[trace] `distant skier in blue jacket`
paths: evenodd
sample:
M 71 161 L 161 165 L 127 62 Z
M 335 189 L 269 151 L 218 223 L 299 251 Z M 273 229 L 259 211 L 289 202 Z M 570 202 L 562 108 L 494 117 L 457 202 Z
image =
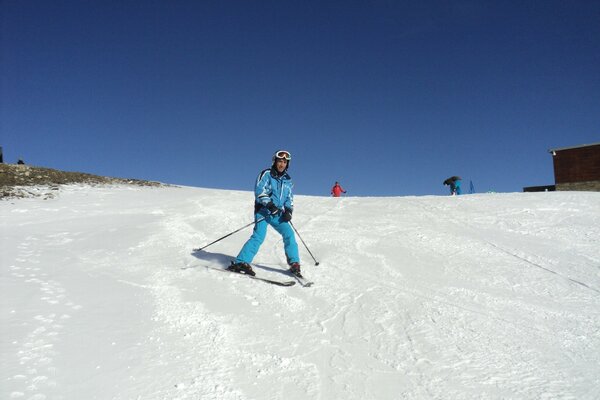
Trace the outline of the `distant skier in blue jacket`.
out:
M 293 208 L 293 195 L 292 191 L 293 185 L 291 178 L 287 172 L 292 155 L 287 151 L 281 150 L 275 153 L 272 158 L 272 166 L 262 171 L 257 178 L 255 188 L 255 217 L 256 223 L 251 237 L 244 245 L 238 255 L 235 262 L 228 268 L 232 271 L 255 275 L 250 264 L 259 250 L 266 237 L 267 225 L 271 225 L 283 238 L 285 254 L 292 273 L 301 276 L 299 255 L 298 248 L 293 229 L 289 222 L 292 218 Z

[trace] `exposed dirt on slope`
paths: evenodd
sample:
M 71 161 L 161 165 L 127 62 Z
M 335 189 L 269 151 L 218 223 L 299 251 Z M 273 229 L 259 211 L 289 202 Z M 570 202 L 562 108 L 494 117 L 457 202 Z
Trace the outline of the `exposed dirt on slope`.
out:
M 60 189 L 60 185 L 75 184 L 100 185 L 112 185 L 119 184 L 156 187 L 165 185 L 158 182 L 135 179 L 127 179 L 101 176 L 85 173 L 64 171 L 48 168 L 27 165 L 9 164 L 0 164 L 0 199 L 32 197 L 36 197 L 53 198 Z

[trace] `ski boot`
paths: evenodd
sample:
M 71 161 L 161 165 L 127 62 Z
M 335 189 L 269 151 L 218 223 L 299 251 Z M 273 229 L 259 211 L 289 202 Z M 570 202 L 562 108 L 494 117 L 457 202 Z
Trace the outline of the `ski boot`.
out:
M 294 275 L 300 278 L 304 278 L 303 277 L 301 274 L 300 264 L 296 262 L 290 264 L 290 269 L 289 271 Z
M 240 262 L 236 263 L 232 262 L 230 266 L 227 269 L 234 272 L 241 273 L 253 276 L 255 276 L 255 273 L 250 265 L 244 262 Z

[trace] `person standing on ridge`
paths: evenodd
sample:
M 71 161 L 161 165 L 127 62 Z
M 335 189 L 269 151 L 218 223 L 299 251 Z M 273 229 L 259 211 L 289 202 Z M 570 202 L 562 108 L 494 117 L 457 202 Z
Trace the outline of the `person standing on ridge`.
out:
M 272 226 L 282 237 L 287 261 L 291 273 L 301 277 L 299 252 L 293 229 L 290 223 L 293 211 L 293 195 L 292 191 L 293 185 L 292 180 L 287 172 L 291 159 L 290 151 L 280 150 L 275 153 L 272 158 L 272 167 L 262 170 L 256 181 L 255 188 L 255 199 L 254 210 L 256 222 L 251 236 L 241 249 L 235 261 L 228 268 L 229 270 L 254 276 L 255 274 L 250 264 L 254 258 L 265 239 L 268 225 Z
M 331 192 L 332 196 L 335 197 L 340 197 L 343 192 L 345 195 L 346 191 L 338 184 L 340 183 L 336 181 L 334 186 L 332 187 Z

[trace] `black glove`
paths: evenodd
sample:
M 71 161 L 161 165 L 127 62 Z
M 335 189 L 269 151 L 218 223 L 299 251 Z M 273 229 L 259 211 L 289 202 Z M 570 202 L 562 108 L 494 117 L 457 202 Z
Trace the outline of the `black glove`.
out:
M 290 209 L 286 209 L 280 219 L 284 222 L 288 222 L 291 221 L 292 217 L 292 210 Z
M 279 213 L 280 211 L 274 204 L 273 202 L 269 202 L 266 206 L 266 207 L 271 215 L 275 215 Z

